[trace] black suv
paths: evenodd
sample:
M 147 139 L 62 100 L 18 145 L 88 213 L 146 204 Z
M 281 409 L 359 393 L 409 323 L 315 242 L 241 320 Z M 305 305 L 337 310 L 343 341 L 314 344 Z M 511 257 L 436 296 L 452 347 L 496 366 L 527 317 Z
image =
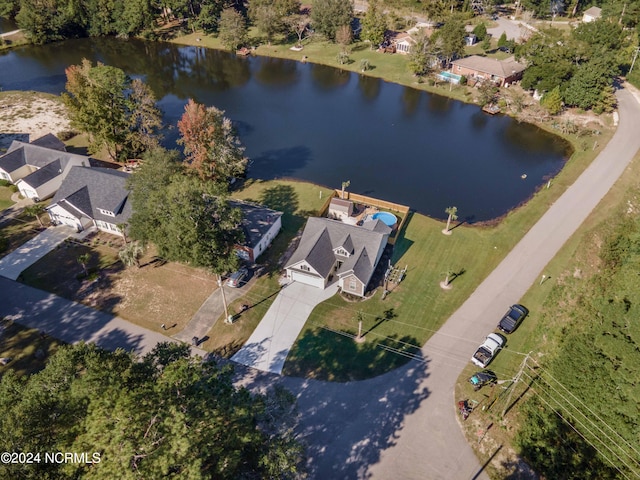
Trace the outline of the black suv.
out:
M 527 308 L 518 304 L 511 306 L 510 308 L 500 321 L 498 325 L 498 329 L 508 334 L 516 330 L 516 329 L 525 317 L 528 315 L 529 311 Z

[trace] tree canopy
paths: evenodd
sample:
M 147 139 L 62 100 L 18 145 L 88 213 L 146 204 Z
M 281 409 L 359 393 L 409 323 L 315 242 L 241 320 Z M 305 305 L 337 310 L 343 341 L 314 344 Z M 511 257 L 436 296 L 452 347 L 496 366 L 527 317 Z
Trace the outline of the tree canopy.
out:
M 26 378 L 18 378 L 11 370 L 4 374 L 0 383 L 0 445 L 4 451 L 43 453 L 41 462 L 30 464 L 0 464 L 1 478 L 41 479 L 46 478 L 116 478 L 120 479 L 161 478 L 180 479 L 295 478 L 298 473 L 302 449 L 293 437 L 292 428 L 296 418 L 293 395 L 278 389 L 265 395 L 255 395 L 242 388 L 235 388 L 231 381 L 232 368 L 219 366 L 213 361 L 190 358 L 188 346 L 164 343 L 157 346 L 141 359 L 119 349 L 115 354 L 87 344 L 61 347 L 43 371 Z M 44 462 L 44 452 L 88 452 L 87 462 L 50 463 Z
M 240 141 L 235 134 L 231 121 L 224 116 L 224 112 L 214 107 L 207 107 L 190 99 L 186 105 L 184 113 L 178 123 L 178 128 L 182 137 L 177 141 L 184 146 L 186 164 L 199 174 L 201 178 L 219 182 L 226 185 L 230 179 L 244 174 L 248 159 L 243 155 L 244 151 Z
M 140 79 L 132 80 L 120 69 L 99 63 L 95 66 L 88 60 L 84 59 L 80 65 L 72 65 L 66 69 L 67 82 L 66 87 L 67 92 L 62 94 L 62 99 L 68 108 L 72 127 L 88 134 L 90 139 L 90 152 L 95 153 L 105 148 L 110 157 L 117 160 L 137 157 L 148 148 L 152 148 L 158 141 L 157 131 L 161 125 L 161 114 L 155 103 L 155 99 L 149 88 Z
M 312 25 L 315 30 L 331 40 L 335 40 L 336 33 L 339 28 L 345 25 L 350 25 L 353 17 L 353 7 L 351 2 L 340 0 L 313 0 L 312 4 L 311 15 Z
M 129 236 L 145 244 L 150 242 L 157 246 L 160 256 L 166 259 L 209 269 L 218 274 L 237 269 L 239 260 L 235 252 L 235 246 L 243 241 L 243 232 L 238 227 L 241 220 L 240 210 L 231 208 L 225 197 L 227 187 L 210 181 L 204 181 L 194 175 L 187 175 L 176 151 L 168 151 L 158 148 L 143 156 L 143 163 L 136 173 L 130 177 L 131 196 L 133 213 L 129 222 Z
M 368 9 L 362 21 L 362 31 L 360 37 L 364 40 L 371 42 L 372 48 L 381 44 L 384 40 L 385 34 L 387 27 L 387 17 L 382 10 L 378 0 L 373 0 L 369 2 Z
M 246 20 L 244 16 L 234 8 L 230 7 L 224 9 L 220 15 L 218 28 L 219 32 L 219 38 L 223 46 L 228 49 L 233 51 L 246 43 L 247 39 L 247 29 Z

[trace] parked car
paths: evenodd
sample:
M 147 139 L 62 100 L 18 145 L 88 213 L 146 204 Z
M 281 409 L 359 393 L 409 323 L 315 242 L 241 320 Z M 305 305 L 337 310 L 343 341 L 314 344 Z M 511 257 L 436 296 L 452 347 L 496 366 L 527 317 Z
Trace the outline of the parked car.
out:
M 471 359 L 473 363 L 481 368 L 486 368 L 487 366 L 503 347 L 506 340 L 501 336 L 495 333 L 492 333 L 487 336 L 485 340 L 478 348 Z
M 242 282 L 248 275 L 248 268 L 243 267 L 238 270 L 232 273 L 227 280 L 226 284 L 230 287 L 236 288 L 240 286 Z
M 475 391 L 479 390 L 481 388 L 486 385 L 491 385 L 497 383 L 497 377 L 495 373 L 491 371 L 487 370 L 483 370 L 472 375 L 469 380 Z
M 528 315 L 529 311 L 527 308 L 519 304 L 514 304 L 510 308 L 500 321 L 498 325 L 498 329 L 508 334 L 513 332 L 520 324 L 524 318 Z

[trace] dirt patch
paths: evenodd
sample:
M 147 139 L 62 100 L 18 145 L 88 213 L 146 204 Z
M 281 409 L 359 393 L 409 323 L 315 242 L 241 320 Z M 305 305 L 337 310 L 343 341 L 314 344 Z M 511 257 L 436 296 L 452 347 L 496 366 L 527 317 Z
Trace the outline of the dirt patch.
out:
M 163 323 L 170 327 L 170 335 L 181 331 L 206 299 L 218 287 L 215 276 L 203 270 L 175 263 L 160 261 L 150 249 L 140 260 L 141 268 L 125 268 L 118 259 L 118 251 L 122 246 L 122 238 L 100 231 L 87 237 L 84 242 L 67 241 L 23 272 L 20 278 L 23 282 L 102 311 L 117 315 L 140 326 L 160 331 Z M 90 255 L 86 265 L 88 277 L 78 259 L 84 254 Z
M 6 149 L 14 139 L 28 141 L 24 135 L 28 135 L 31 141 L 49 133 L 57 134 L 62 131 L 71 129 L 66 107 L 57 96 L 36 92 L 5 92 L 0 94 L 0 149 Z

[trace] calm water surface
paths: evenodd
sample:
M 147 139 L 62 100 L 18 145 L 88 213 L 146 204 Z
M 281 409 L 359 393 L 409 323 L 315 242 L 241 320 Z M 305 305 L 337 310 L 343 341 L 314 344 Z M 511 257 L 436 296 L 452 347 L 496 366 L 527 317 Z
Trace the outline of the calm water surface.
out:
M 329 67 L 261 57 L 241 58 L 223 52 L 161 43 L 107 39 L 94 40 L 82 39 L 44 46 L 17 49 L 0 57 L 0 83 L 4 89 L 33 90 L 58 93 L 64 90 L 64 68 L 85 58 L 120 67 L 132 76 L 143 78 L 155 92 L 168 125 L 176 125 L 188 98 L 223 109 L 236 125 L 247 154 L 253 161 L 249 174 L 256 178 L 292 177 L 339 188 L 343 180 L 351 180 L 350 190 L 409 205 L 417 211 L 443 219 L 446 206 L 457 205 L 460 218 L 481 221 L 499 217 L 530 197 L 536 189 L 559 171 L 570 153 L 566 142 L 531 125 L 519 123 L 507 117 L 484 115 L 478 107 Z M 174 147 L 177 134 L 175 127 L 167 130 L 165 144 Z

